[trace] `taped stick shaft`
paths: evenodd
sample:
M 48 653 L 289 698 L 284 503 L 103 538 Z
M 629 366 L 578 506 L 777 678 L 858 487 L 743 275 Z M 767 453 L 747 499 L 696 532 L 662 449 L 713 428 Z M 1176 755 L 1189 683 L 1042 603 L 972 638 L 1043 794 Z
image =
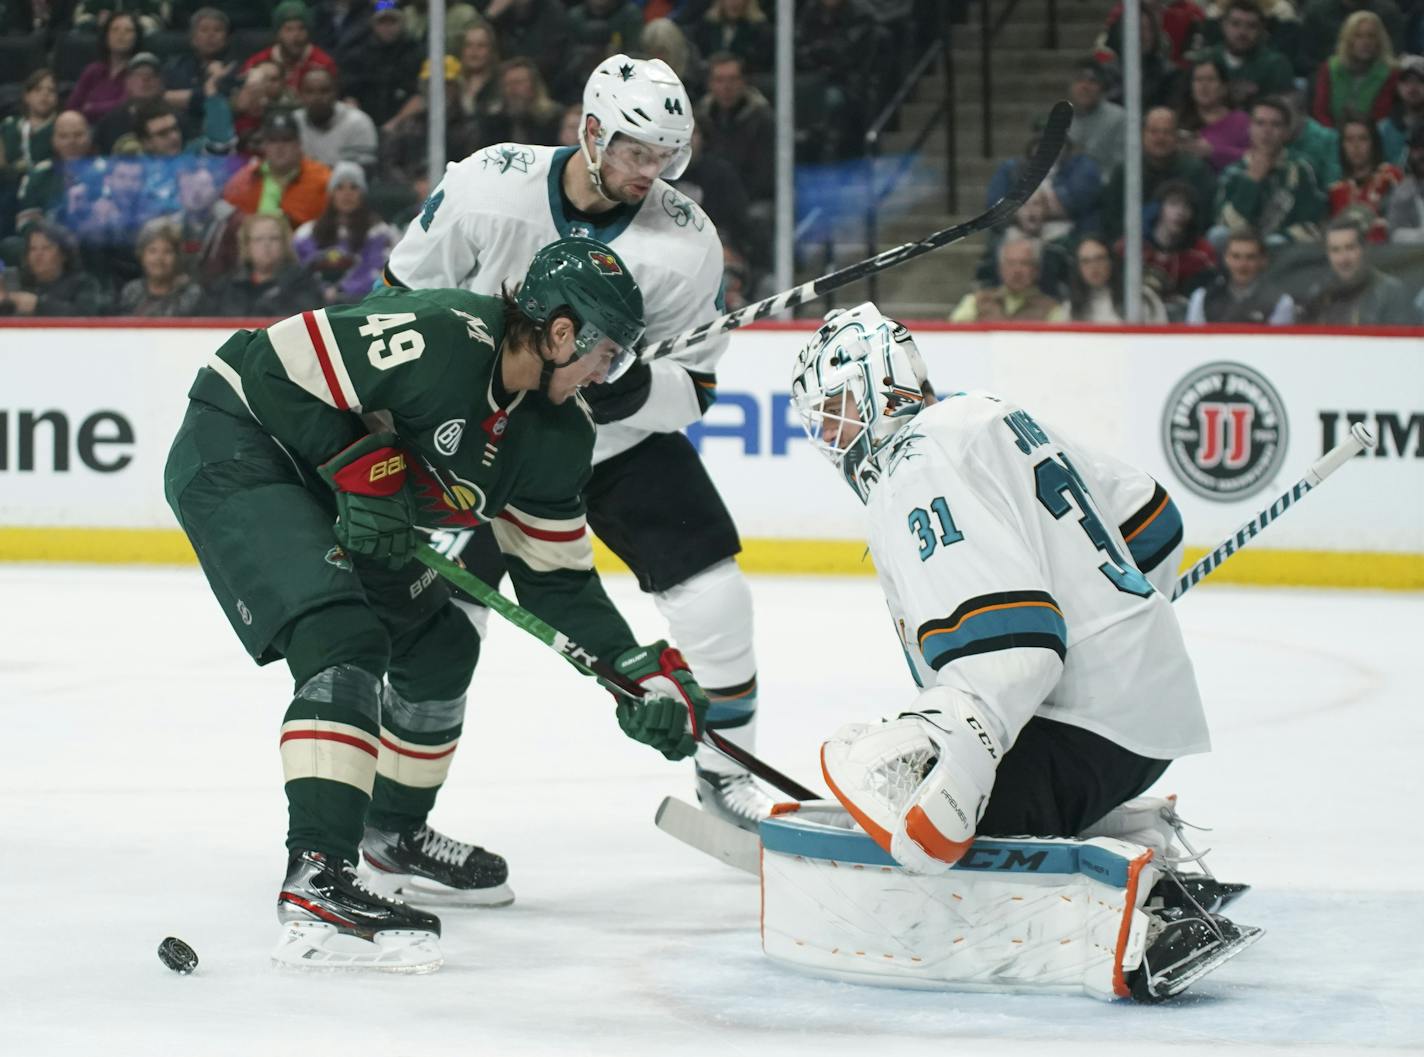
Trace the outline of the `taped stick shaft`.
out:
M 1351 429 L 1350 435 L 1312 464 L 1303 478 L 1196 563 L 1179 578 L 1172 594 L 1172 602 L 1179 598 L 1257 536 L 1296 502 L 1361 451 L 1374 446 L 1375 438 L 1363 424 L 1356 423 Z
M 645 688 L 630 679 L 531 612 L 506 597 L 463 567 L 424 544 L 415 552 L 418 560 L 473 596 L 492 610 L 552 648 L 582 672 L 600 678 L 635 700 L 644 696 Z M 718 731 L 705 728 L 697 733 L 697 739 L 781 791 L 798 800 L 822 799 L 821 795 L 796 782 L 721 735 Z
M 985 212 L 963 223 L 940 230 L 917 242 L 904 243 L 863 260 L 717 318 L 681 334 L 641 349 L 639 354 L 644 363 L 659 358 L 811 300 L 877 272 L 890 268 L 1008 221 L 1038 188 L 1061 152 L 1072 120 L 1073 106 L 1066 101 L 1058 101 L 1044 123 L 1035 154 L 1024 166 L 1013 188 Z

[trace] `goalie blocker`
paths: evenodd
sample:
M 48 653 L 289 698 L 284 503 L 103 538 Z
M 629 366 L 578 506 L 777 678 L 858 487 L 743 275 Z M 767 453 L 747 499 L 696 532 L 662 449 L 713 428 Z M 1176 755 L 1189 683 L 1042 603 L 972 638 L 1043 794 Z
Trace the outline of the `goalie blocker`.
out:
M 942 990 L 1084 994 L 1106 1000 L 1127 996 L 1150 1002 L 1175 994 L 1255 941 L 1261 930 L 1234 924 L 1197 905 L 1185 915 L 1159 849 L 1108 835 L 1081 839 L 977 839 L 951 871 L 928 877 L 903 870 L 837 803 L 781 804 L 772 818 L 762 822 L 762 944 L 768 957 L 805 973 L 866 984 Z

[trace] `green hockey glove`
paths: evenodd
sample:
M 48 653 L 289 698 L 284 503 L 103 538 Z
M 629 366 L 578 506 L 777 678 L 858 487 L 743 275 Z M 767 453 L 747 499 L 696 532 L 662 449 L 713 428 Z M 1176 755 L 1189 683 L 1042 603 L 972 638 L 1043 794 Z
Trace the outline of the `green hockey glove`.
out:
M 645 688 L 646 694 L 640 699 L 631 699 L 611 683 L 599 680 L 615 696 L 617 720 L 624 733 L 635 740 L 650 745 L 670 760 L 684 759 L 696 750 L 709 700 L 694 678 L 680 652 L 660 640 L 653 644 L 628 650 L 613 660 L 613 667 L 621 674 Z
M 383 561 L 393 570 L 409 561 L 420 541 L 413 527 L 416 513 L 413 499 L 406 487 L 406 455 L 395 447 L 396 437 L 388 432 L 363 437 L 318 467 L 318 471 L 335 492 L 338 515 L 335 530 L 336 539 L 350 552 Z

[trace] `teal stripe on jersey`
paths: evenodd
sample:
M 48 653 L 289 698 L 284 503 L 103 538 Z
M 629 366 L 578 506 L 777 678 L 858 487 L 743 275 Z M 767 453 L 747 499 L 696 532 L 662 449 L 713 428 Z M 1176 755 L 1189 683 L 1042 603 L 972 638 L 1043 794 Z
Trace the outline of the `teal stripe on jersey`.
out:
M 1052 650 L 1062 659 L 1066 653 L 1066 625 L 1055 600 L 1044 591 L 1019 591 L 988 594 L 968 600 L 946 619 L 926 622 L 918 629 L 918 640 L 926 663 L 936 670 L 961 657 L 1016 648 L 1043 648 Z
M 1119 527 L 1125 540 L 1134 563 L 1144 573 L 1155 569 L 1181 543 L 1183 536 L 1183 524 L 1180 511 L 1159 483 L 1148 502 Z

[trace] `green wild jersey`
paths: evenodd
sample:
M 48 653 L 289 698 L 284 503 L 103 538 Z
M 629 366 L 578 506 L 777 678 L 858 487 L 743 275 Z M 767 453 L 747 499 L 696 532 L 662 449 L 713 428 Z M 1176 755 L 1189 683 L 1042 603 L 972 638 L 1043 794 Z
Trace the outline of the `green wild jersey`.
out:
M 592 569 L 592 551 L 581 494 L 590 474 L 595 426 L 579 398 L 557 406 L 536 392 L 518 392 L 499 405 L 492 385 L 505 334 L 502 300 L 457 289 L 390 290 L 374 293 L 358 303 L 305 312 L 224 344 L 208 365 L 227 382 L 262 426 L 308 469 L 327 460 L 366 432 L 388 430 L 400 437 L 425 528 L 455 528 L 488 521 L 509 561 L 511 577 L 525 605 L 595 652 L 608 653 L 634 645 L 631 633 L 608 601 Z M 425 469 L 426 463 L 437 471 L 443 487 Z

